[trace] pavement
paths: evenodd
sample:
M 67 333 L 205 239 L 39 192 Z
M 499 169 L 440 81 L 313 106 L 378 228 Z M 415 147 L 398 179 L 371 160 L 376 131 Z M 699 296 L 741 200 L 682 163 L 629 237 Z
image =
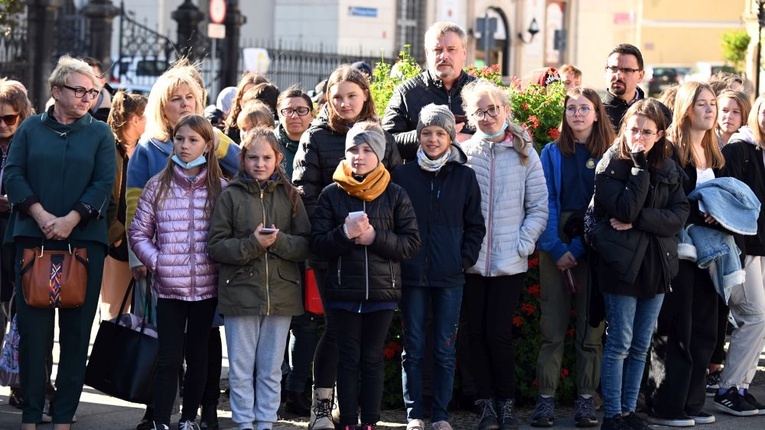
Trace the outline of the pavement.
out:
M 77 430 L 133 430 L 143 415 L 143 406 L 112 398 L 86 386 L 83 392 L 76 415 L 77 421 L 71 428 Z M 718 420 L 714 424 L 699 426 L 705 430 L 765 430 L 765 415 L 750 417 L 736 417 L 715 411 L 709 396 L 704 410 L 715 415 Z M 21 420 L 21 411 L 8 403 L 9 387 L 0 387 L 0 430 L 18 430 Z M 383 411 L 381 422 L 377 425 L 377 429 L 406 429 L 405 411 L 403 409 Z M 451 411 L 450 422 L 455 430 L 475 429 L 478 421 L 477 415 L 467 411 Z M 760 366 L 750 389 L 751 393 L 761 401 L 765 401 L 765 353 L 760 358 Z M 228 407 L 228 399 L 222 396 L 218 409 L 219 422 L 221 430 L 238 429 L 231 420 L 231 413 Z M 559 408 L 555 429 L 575 429 L 572 408 Z M 304 419 L 281 419 L 273 429 L 306 429 L 308 420 Z M 528 424 L 531 410 L 523 409 L 517 411 L 522 430 L 531 428 Z M 224 338 L 224 349 L 222 386 L 227 386 L 228 364 Z M 41 424 L 37 429 L 46 430 L 53 429 L 51 424 Z M 58 356 L 58 343 L 54 347 L 54 363 Z M 179 415 L 175 415 L 172 429 L 176 428 Z M 95 323 L 91 339 L 95 339 L 97 325 Z M 57 370 L 54 364 L 54 377 Z M 664 427 L 654 426 L 659 429 Z

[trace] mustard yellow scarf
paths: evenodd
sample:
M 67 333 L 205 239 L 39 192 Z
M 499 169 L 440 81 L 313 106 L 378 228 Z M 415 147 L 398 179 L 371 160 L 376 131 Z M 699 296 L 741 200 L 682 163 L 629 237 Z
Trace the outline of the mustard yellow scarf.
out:
M 362 182 L 360 182 L 353 178 L 352 169 L 346 160 L 341 160 L 333 175 L 333 180 L 344 190 L 350 195 L 368 202 L 372 201 L 381 195 L 387 187 L 390 181 L 390 174 L 381 162 L 372 172 L 368 173 Z

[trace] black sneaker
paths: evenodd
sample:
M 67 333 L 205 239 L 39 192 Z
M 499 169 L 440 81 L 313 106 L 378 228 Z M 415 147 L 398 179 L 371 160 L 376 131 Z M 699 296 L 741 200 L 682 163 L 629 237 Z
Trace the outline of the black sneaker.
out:
M 18 388 L 13 388 L 13 386 L 10 390 L 10 394 L 8 400 L 9 404 L 19 409 L 23 409 L 23 399 L 21 395 L 21 390 Z
M 674 417 L 663 417 L 648 415 L 647 421 L 652 424 L 671 427 L 693 427 L 696 423 L 693 419 L 684 414 Z
M 514 406 L 514 399 L 497 399 L 497 408 L 498 416 L 500 424 L 500 430 L 513 430 L 518 429 L 518 423 L 517 419 L 513 410 Z
M 200 424 L 199 426 L 201 430 L 219 430 L 219 425 L 217 417 L 217 405 L 204 405 L 201 410 Z
M 707 397 L 714 397 L 716 393 L 719 388 L 719 383 L 722 372 L 722 368 L 716 371 L 706 375 L 706 393 Z
M 575 417 L 576 427 L 592 427 L 597 426 L 599 422 L 595 410 L 594 401 L 593 397 L 586 398 L 581 396 L 579 396 L 575 403 Z
M 481 412 L 481 416 L 479 421 L 478 430 L 499 430 L 500 428 L 496 410 L 495 409 L 493 399 L 480 399 L 475 402 Z
M 645 420 L 639 416 L 633 411 L 627 415 L 622 417 L 623 426 L 622 428 L 626 430 L 628 429 L 633 430 L 652 430 L 651 428 Z
M 729 388 L 722 394 L 717 393 L 714 397 L 714 405 L 716 409 L 729 414 L 737 416 L 751 416 L 758 415 L 759 411 L 744 398 L 744 396 L 740 395 L 737 387 L 734 386 Z
M 624 423 L 622 415 L 617 415 L 613 417 L 604 417 L 603 421 L 601 425 L 600 430 L 627 430 L 631 429 Z
M 758 411 L 758 415 L 765 415 L 765 405 L 761 403 L 745 388 L 743 398 Z
M 533 427 L 552 427 L 554 424 L 554 415 L 555 405 L 553 397 L 546 397 L 538 396 L 535 408 L 531 417 L 530 425 Z

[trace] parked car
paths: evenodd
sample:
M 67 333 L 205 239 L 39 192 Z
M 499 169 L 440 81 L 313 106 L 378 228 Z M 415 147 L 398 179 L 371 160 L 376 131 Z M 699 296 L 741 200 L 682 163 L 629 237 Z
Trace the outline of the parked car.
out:
M 715 64 L 708 62 L 697 62 L 692 68 L 689 73 L 684 76 L 684 81 L 694 81 L 707 82 L 711 76 L 719 72 L 724 72 L 735 73 L 735 69 L 730 66 L 723 64 Z
M 152 56 L 134 56 L 132 57 L 113 58 L 114 63 L 110 73 L 111 77 L 112 86 L 117 87 L 121 84 L 130 84 L 151 87 L 158 77 L 170 67 L 169 61 L 164 58 Z
M 652 96 L 656 96 L 670 86 L 681 83 L 683 78 L 691 69 L 691 67 L 679 66 L 647 66 L 644 81 L 648 95 Z

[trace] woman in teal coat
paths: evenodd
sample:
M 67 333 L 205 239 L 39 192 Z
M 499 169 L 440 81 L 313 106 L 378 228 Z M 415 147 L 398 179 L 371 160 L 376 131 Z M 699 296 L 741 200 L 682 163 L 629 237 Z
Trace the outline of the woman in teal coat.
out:
M 55 430 L 68 430 L 78 405 L 83 385 L 90 333 L 100 290 L 104 260 L 108 242 L 105 216 L 114 179 L 116 154 L 113 133 L 105 123 L 95 120 L 88 112 L 93 100 L 99 94 L 98 81 L 86 63 L 64 55 L 50 76 L 49 82 L 54 104 L 45 113 L 27 118 L 18 129 L 8 157 L 4 175 L 4 185 L 13 210 L 5 240 L 16 245 L 17 255 L 22 255 L 23 249 L 37 247 L 44 243 L 47 250 L 65 249 L 69 246 L 87 249 L 89 264 L 85 303 L 80 307 L 59 310 L 59 341 L 61 348 L 56 384 L 58 389 L 50 410 Z M 45 359 L 53 331 L 55 312 L 49 308 L 34 308 L 27 305 L 23 295 L 17 265 L 17 319 L 21 339 L 19 352 L 20 374 L 26 402 L 22 414 L 22 430 L 34 429 L 41 420 L 45 398 L 46 367 Z

